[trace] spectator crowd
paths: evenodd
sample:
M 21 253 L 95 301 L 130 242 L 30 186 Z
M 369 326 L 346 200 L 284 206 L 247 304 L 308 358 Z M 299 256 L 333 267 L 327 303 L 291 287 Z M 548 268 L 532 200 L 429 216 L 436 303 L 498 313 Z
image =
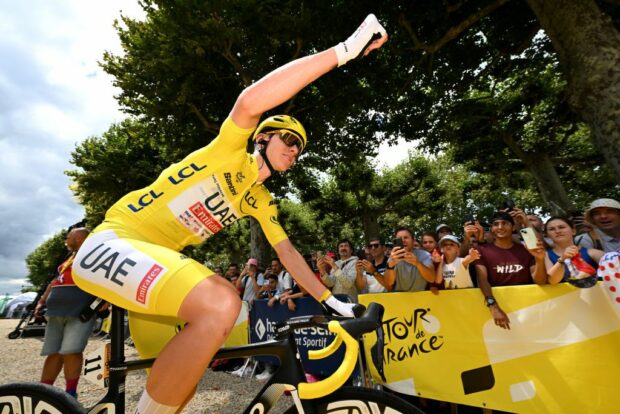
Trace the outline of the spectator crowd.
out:
M 606 252 L 620 252 L 620 202 L 606 197 L 593 201 L 584 214 L 574 213 L 572 217 L 553 216 L 543 221 L 537 214 L 527 213 L 510 203 L 497 210 L 487 222 L 470 217 L 459 230 L 440 223 L 431 231 L 402 227 L 395 230 L 393 240 L 386 241 L 377 236 L 370 237 L 365 246 L 356 246 L 349 240 L 339 240 L 334 253 L 327 248 L 323 251 L 307 252 L 305 258 L 319 280 L 335 294 L 346 295 L 355 303 L 359 294 L 369 293 L 430 291 L 437 294 L 446 289 L 479 288 L 492 317 L 499 328 L 510 329 L 510 320 L 493 295 L 493 287 L 530 284 L 553 284 L 568 282 L 581 287 L 586 287 L 596 283 L 598 263 Z M 305 290 L 298 286 L 277 258 L 263 267 L 256 258 L 249 258 L 241 270 L 237 264 L 230 264 L 223 276 L 235 285 L 243 299 L 251 304 L 258 299 L 267 299 L 269 306 L 286 306 L 292 311 L 296 310 L 295 299 L 306 295 Z M 222 268 L 216 268 L 216 273 L 222 274 Z

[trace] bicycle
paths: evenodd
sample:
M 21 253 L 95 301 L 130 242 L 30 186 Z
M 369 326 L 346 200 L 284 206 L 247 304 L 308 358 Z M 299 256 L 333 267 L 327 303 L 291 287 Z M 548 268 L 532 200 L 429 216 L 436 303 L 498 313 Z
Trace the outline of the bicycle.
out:
M 245 414 L 268 413 L 285 391 L 289 391 L 295 403 L 287 409 L 286 414 L 366 413 L 371 414 L 424 414 L 420 410 L 397 396 L 373 389 L 343 385 L 354 371 L 359 354 L 359 339 L 363 334 L 376 331 L 378 340 L 373 359 L 377 371 L 382 375 L 383 338 L 382 325 L 383 306 L 372 302 L 362 316 L 357 318 L 328 317 L 323 315 L 294 317 L 276 325 L 274 339 L 263 342 L 236 347 L 221 348 L 213 359 L 245 358 L 262 355 L 276 356 L 280 361 L 280 366 L 268 380 L 244 411 Z M 50 414 L 117 414 L 125 412 L 125 377 L 131 371 L 150 368 L 155 359 L 125 361 L 124 348 L 124 309 L 113 306 L 110 334 L 110 358 L 107 364 L 109 369 L 108 390 L 105 396 L 91 408 L 85 409 L 74 399 L 59 389 L 45 384 L 31 383 L 19 383 L 0 386 L 0 414 L 29 414 L 33 413 Z M 295 330 L 310 327 L 323 327 L 336 334 L 335 339 L 324 349 L 309 352 L 309 359 L 325 358 L 337 350 L 343 342 L 346 346 L 345 355 L 342 363 L 330 377 L 313 383 L 307 383 L 294 336 Z

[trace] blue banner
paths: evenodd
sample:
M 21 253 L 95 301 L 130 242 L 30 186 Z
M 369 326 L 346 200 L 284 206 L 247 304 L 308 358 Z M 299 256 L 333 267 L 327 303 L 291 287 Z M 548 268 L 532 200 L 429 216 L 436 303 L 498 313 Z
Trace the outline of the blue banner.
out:
M 273 338 L 275 323 L 297 316 L 319 315 L 323 314 L 322 308 L 316 300 L 310 297 L 295 299 L 296 311 L 290 311 L 287 306 L 276 302 L 271 308 L 267 304 L 267 300 L 256 300 L 250 309 L 250 342 L 255 343 L 264 341 Z M 342 361 L 344 354 L 344 345 L 339 350 L 327 358 L 319 360 L 309 360 L 307 355 L 309 350 L 323 349 L 332 342 L 335 336 L 325 328 L 312 327 L 296 331 L 296 340 L 305 372 L 324 377 L 330 375 L 338 368 Z M 276 357 L 256 357 L 258 361 L 274 364 L 279 364 Z

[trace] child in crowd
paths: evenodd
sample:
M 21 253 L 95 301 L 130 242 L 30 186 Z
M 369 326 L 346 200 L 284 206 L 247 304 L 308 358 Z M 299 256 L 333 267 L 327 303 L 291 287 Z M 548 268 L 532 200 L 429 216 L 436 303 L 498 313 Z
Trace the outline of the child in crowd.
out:
M 445 289 L 468 288 L 474 287 L 468 268 L 469 264 L 480 258 L 480 254 L 477 249 L 471 248 L 468 255 L 464 257 L 459 257 L 460 242 L 456 236 L 452 235 L 446 235 L 438 242 L 442 252 L 441 260 L 437 269 L 435 283 L 444 285 Z M 435 289 L 433 289 L 434 294 L 439 292 Z
M 277 288 L 278 280 L 278 276 L 270 272 L 267 276 L 267 282 L 257 294 L 257 299 L 268 299 L 270 300 L 275 297 L 279 297 L 280 293 Z

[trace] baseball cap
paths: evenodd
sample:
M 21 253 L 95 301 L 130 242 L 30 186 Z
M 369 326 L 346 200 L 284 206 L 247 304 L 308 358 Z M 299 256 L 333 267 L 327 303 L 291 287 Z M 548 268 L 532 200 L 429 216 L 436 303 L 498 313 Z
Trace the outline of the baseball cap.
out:
M 247 262 L 247 263 L 245 264 L 250 265 L 258 266 L 258 260 L 254 258 L 250 258 Z
M 457 237 L 453 235 L 446 235 L 441 238 L 439 242 L 439 246 L 442 246 L 444 242 L 449 241 L 451 241 L 460 246 L 461 244 Z
M 436 233 L 438 233 L 442 228 L 446 228 L 450 230 L 451 230 L 450 226 L 449 226 L 446 224 L 439 224 L 436 228 Z
M 597 199 L 592 202 L 590 206 L 586 211 L 584 215 L 586 220 L 592 224 L 592 219 L 591 214 L 593 210 L 597 208 L 604 207 L 620 210 L 620 202 L 614 199 L 606 198 L 600 198 L 602 199 Z

